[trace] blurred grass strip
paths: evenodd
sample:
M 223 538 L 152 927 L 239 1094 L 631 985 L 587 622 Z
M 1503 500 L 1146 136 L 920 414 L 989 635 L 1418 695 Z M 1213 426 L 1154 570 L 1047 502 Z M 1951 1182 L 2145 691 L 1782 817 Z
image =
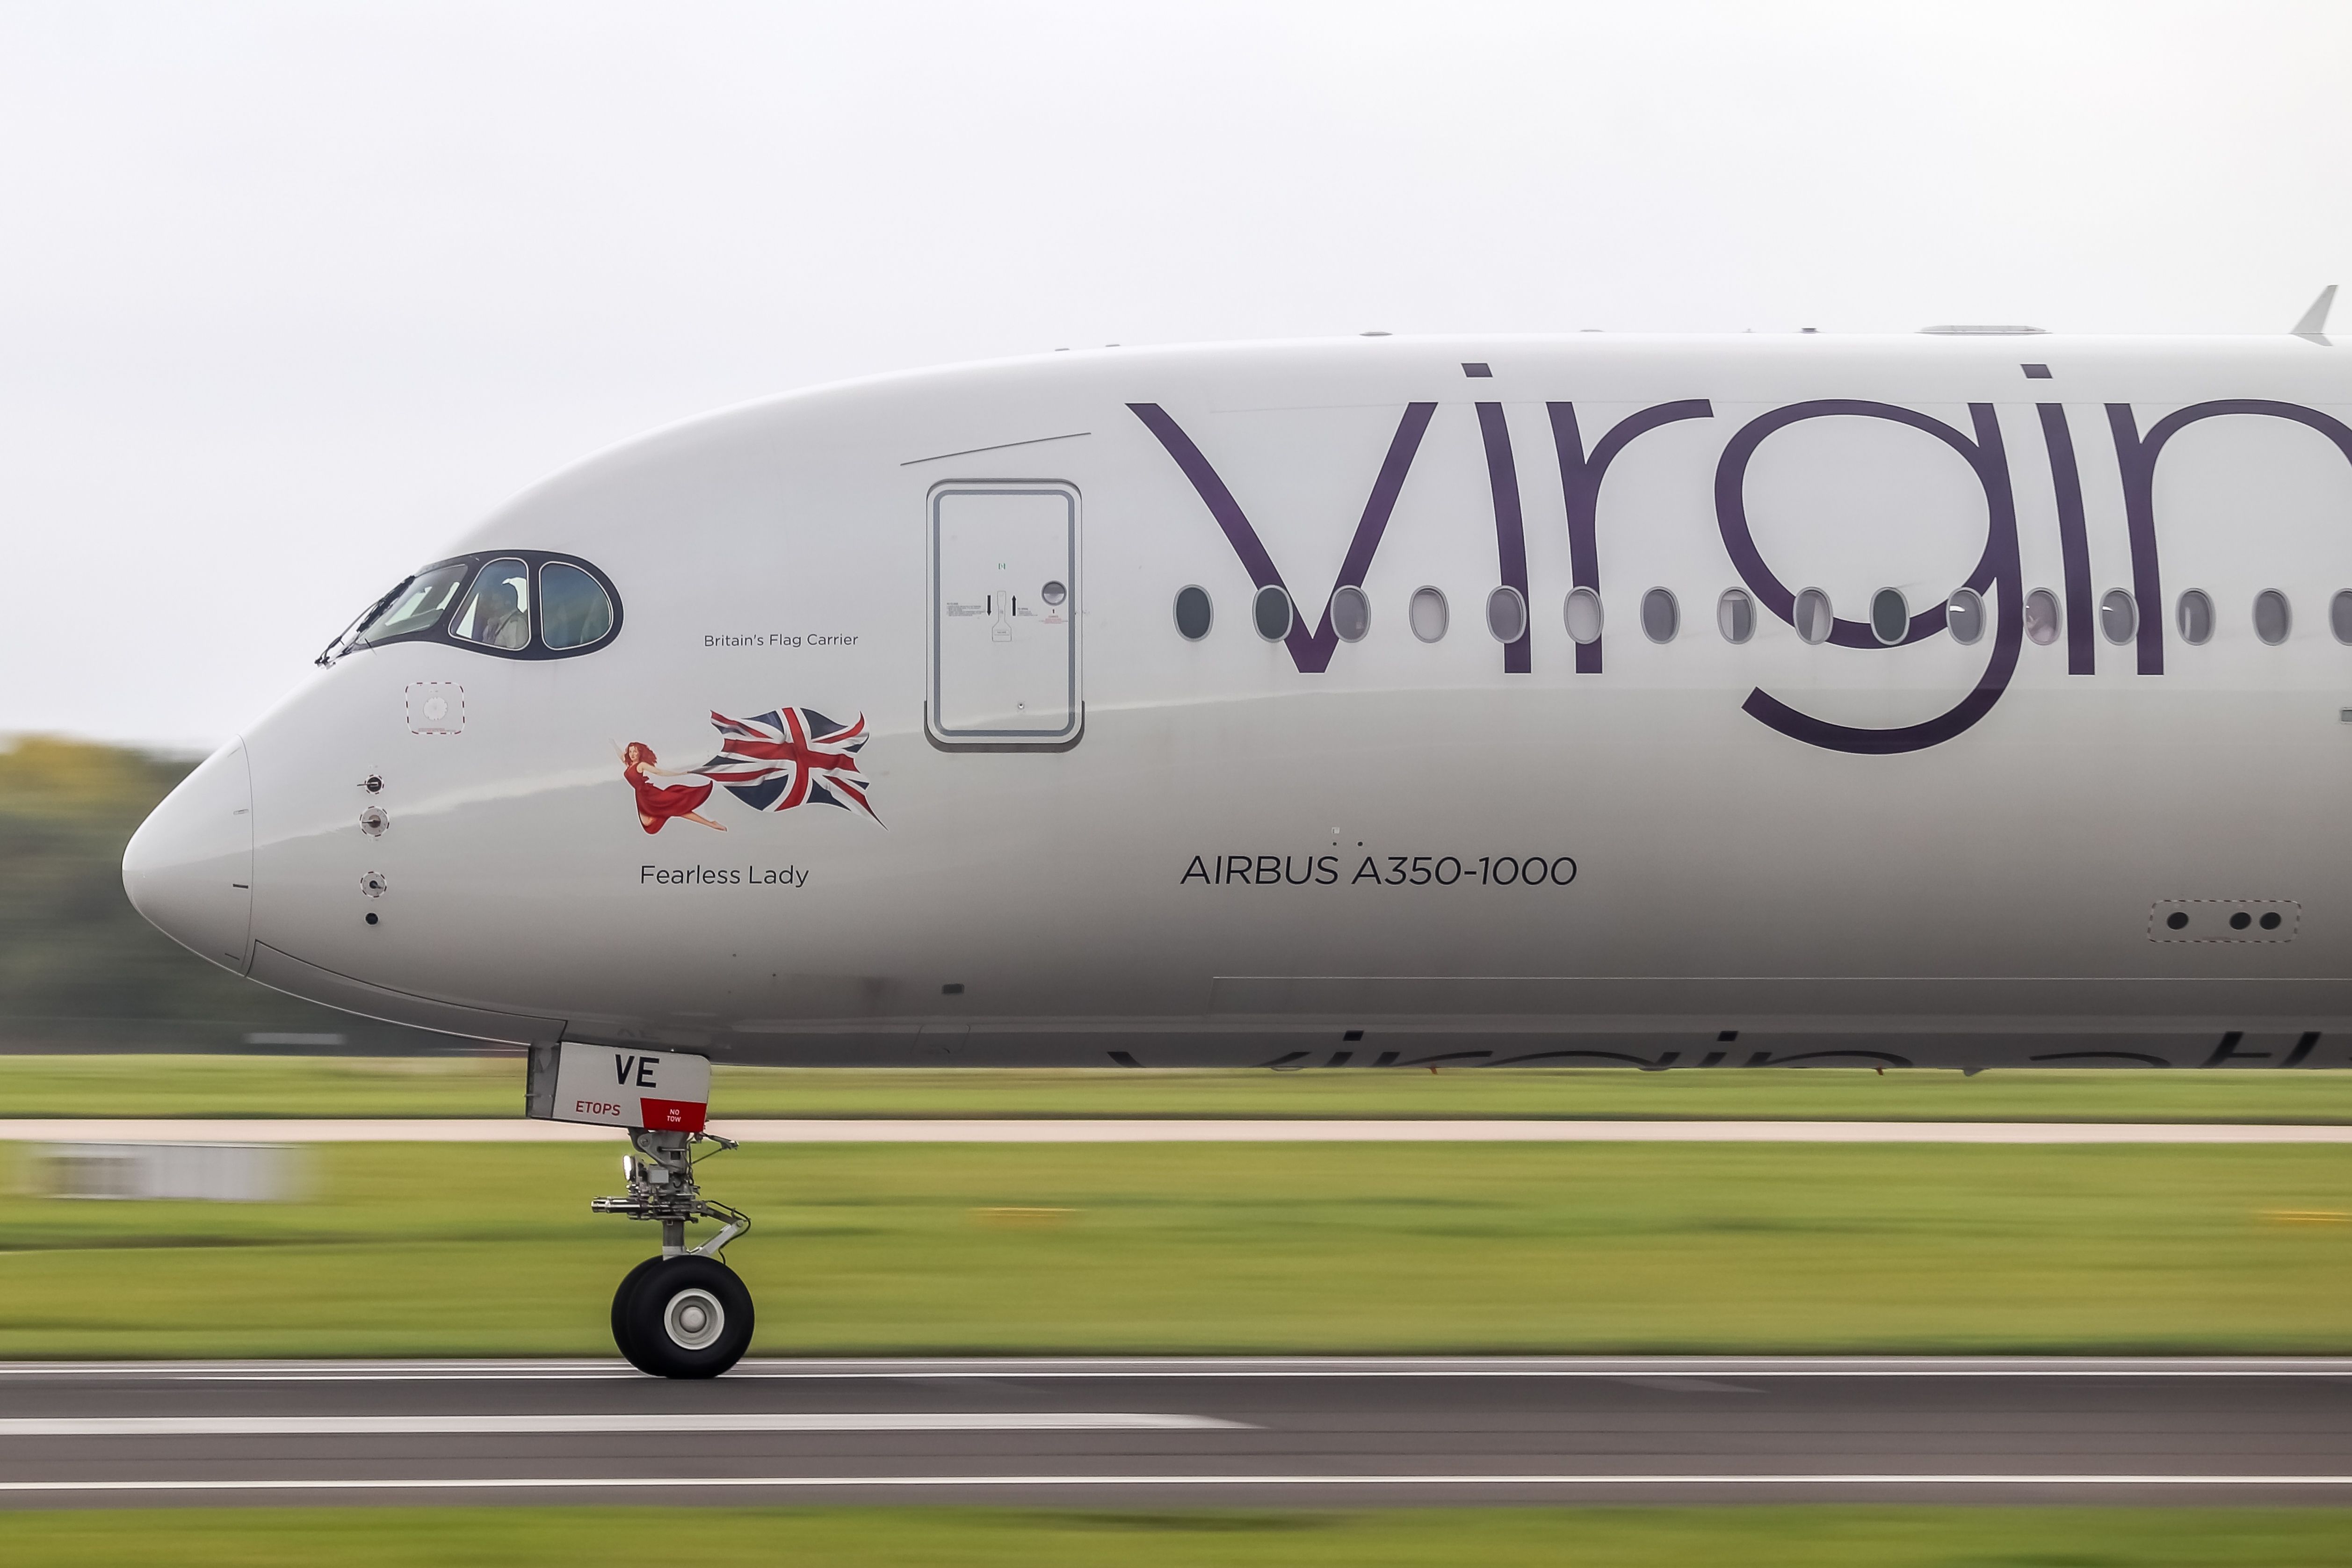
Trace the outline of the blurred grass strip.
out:
M 1964 1078 L 1955 1071 L 1775 1069 L 1652 1073 L 1612 1069 L 1245 1071 L 795 1070 L 721 1064 L 715 1069 L 713 1111 L 719 1117 L 841 1117 L 1575 1118 L 2352 1123 L 2352 1071 L 2011 1071 Z M 0 1055 L 0 1117 L 514 1117 L 523 1103 L 520 1057 L 333 1057 Z
M 2312 1509 L 1988 1508 L 1750 1506 L 1683 1509 L 1588 1508 L 1404 1509 L 1323 1512 L 1257 1511 L 1031 1511 L 940 1507 L 806 1509 L 539 1508 L 190 1509 L 12 1513 L 5 1527 L 12 1557 L 48 1567 L 168 1562 L 184 1568 L 305 1568 L 326 1560 L 344 1568 L 440 1568 L 675 1560 L 713 1564 L 822 1563 L 827 1568 L 1052 1568 L 1060 1564 L 1203 1568 L 2298 1568 L 2352 1561 L 2352 1511 Z
M 1262 1145 L 762 1145 L 719 1156 L 704 1168 L 709 1191 L 753 1213 L 758 1228 L 729 1251 L 760 1301 L 758 1354 L 1841 1352 L 2352 1354 L 2352 1226 L 2276 1224 L 2270 1214 L 2352 1210 L 2352 1162 L 2327 1146 Z M 289 1205 L 17 1200 L 0 1209 L 0 1357 L 612 1354 L 606 1311 L 614 1283 L 656 1243 L 649 1227 L 587 1214 L 588 1197 L 617 1187 L 620 1140 L 608 1145 L 320 1145 L 317 1198 Z

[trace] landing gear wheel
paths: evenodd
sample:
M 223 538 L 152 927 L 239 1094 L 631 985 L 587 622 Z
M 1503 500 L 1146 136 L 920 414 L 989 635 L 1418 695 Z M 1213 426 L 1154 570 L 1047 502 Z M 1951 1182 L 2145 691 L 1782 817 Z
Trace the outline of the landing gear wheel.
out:
M 645 1277 L 665 1260 L 657 1256 L 642 1260 L 624 1277 L 614 1296 L 611 1316 L 612 1333 L 616 1346 L 626 1360 L 639 1370 L 658 1375 L 639 1359 L 632 1340 L 628 1309 L 636 1288 Z
M 616 1347 L 632 1365 L 648 1375 L 676 1379 L 719 1376 L 740 1360 L 753 1333 L 753 1310 L 749 1291 L 719 1259 L 721 1249 L 750 1229 L 750 1217 L 727 1205 L 701 1197 L 693 1147 L 705 1143 L 732 1150 L 732 1141 L 706 1132 L 632 1128 L 632 1154 L 625 1159 L 627 1194 L 592 1199 L 591 1211 L 659 1223 L 663 1255 L 636 1265 L 619 1284 L 612 1301 L 611 1324 Z M 687 1227 L 706 1220 L 721 1221 L 718 1232 L 689 1251 L 686 1247 Z
M 715 1377 L 731 1368 L 746 1352 L 754 1331 L 751 1295 L 730 1268 L 714 1259 L 688 1254 L 650 1261 L 652 1265 L 629 1278 L 635 1282 L 625 1301 L 616 1299 L 615 1311 L 622 1347 L 631 1363 L 651 1375 L 678 1379 Z

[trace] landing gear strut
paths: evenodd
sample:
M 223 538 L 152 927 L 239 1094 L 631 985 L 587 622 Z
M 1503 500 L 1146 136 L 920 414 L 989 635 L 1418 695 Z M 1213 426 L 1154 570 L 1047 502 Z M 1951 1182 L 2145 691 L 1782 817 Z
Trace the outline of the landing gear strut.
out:
M 627 1195 L 592 1199 L 592 1211 L 661 1223 L 662 1253 L 637 1265 L 624 1278 L 614 1298 L 611 1324 L 617 1347 L 631 1364 L 649 1375 L 675 1378 L 708 1378 L 724 1373 L 740 1360 L 751 1340 L 755 1318 L 751 1293 L 719 1255 L 725 1246 L 749 1229 L 751 1221 L 740 1211 L 702 1197 L 695 1178 L 693 1145 L 705 1141 L 731 1151 L 734 1142 L 704 1133 L 632 1129 L 635 1154 L 625 1158 Z M 686 1246 L 686 1226 L 706 1218 L 722 1223 L 717 1233 L 693 1249 Z

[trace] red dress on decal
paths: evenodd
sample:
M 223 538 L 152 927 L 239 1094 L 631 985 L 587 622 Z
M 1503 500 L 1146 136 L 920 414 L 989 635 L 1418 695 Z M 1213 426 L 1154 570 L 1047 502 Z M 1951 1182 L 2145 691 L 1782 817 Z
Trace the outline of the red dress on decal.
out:
M 667 820 L 695 813 L 712 793 L 713 785 L 709 781 L 691 785 L 661 785 L 654 783 L 638 763 L 625 765 L 625 775 L 635 790 L 642 827 L 647 834 L 656 833 Z

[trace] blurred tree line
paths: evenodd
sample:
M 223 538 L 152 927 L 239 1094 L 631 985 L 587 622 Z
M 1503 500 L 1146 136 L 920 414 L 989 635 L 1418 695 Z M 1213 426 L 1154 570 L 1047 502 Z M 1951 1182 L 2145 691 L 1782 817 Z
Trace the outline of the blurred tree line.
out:
M 45 737 L 19 737 L 0 751 L 0 1051 L 445 1051 L 467 1049 L 466 1041 L 352 1017 L 267 989 L 195 956 L 152 928 L 132 908 L 122 888 L 120 867 L 124 846 L 143 818 L 195 764 L 140 750 Z

